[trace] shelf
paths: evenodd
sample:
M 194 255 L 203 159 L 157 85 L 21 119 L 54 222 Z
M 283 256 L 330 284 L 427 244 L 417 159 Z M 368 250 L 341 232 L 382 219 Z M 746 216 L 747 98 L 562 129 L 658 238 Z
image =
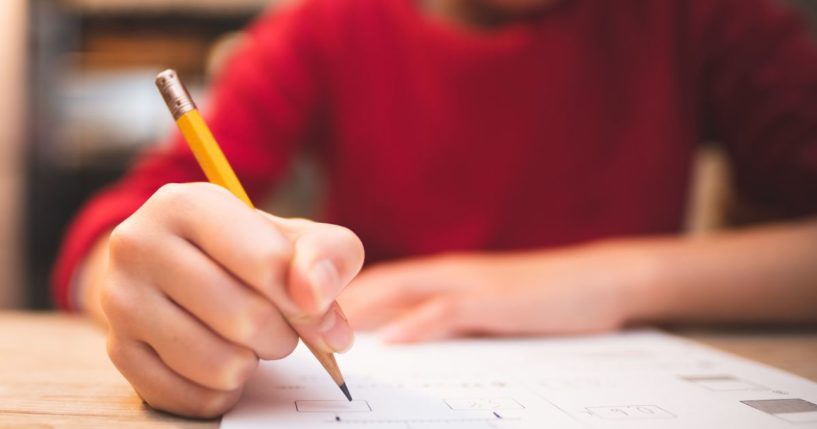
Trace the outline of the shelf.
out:
M 189 13 L 205 15 L 245 15 L 257 13 L 272 4 L 280 2 L 280 0 L 199 0 L 194 1 L 186 0 L 59 0 L 62 5 L 72 11 L 84 14 L 101 15 L 134 14 L 164 14 Z

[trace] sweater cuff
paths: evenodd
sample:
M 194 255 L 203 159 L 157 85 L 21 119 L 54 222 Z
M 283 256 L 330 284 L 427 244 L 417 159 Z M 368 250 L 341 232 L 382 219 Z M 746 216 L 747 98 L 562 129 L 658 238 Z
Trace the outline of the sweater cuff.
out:
M 51 277 L 53 299 L 57 308 L 67 311 L 76 311 L 78 307 L 74 297 L 75 277 L 81 264 L 93 246 L 102 234 L 112 229 L 138 209 L 147 200 L 146 196 L 136 195 L 108 190 L 93 199 L 72 222 L 59 253 Z

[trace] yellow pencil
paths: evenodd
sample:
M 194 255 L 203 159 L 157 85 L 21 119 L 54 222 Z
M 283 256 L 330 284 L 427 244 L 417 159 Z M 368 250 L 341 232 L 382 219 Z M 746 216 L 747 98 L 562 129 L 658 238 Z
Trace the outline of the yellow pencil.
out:
M 177 124 L 203 171 L 210 182 L 224 187 L 250 207 L 254 206 L 245 191 L 198 110 L 189 93 L 174 70 L 167 70 L 157 75 L 156 84 Z M 330 375 L 350 402 L 352 399 L 333 354 L 324 352 L 304 341 L 304 343 Z

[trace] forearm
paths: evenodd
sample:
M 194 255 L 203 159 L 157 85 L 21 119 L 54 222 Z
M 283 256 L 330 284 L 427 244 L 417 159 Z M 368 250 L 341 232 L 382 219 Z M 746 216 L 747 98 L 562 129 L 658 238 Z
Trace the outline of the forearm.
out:
M 652 240 L 644 243 L 635 243 L 642 248 L 647 273 L 638 284 L 631 285 L 626 318 L 627 322 L 680 323 L 817 323 L 817 219 L 806 222 L 775 225 L 718 233 L 707 236 Z
M 353 325 L 365 329 L 382 329 L 384 338 L 393 342 L 433 340 L 471 334 L 508 335 L 559 335 L 612 331 L 631 324 L 802 322 L 817 324 L 817 225 L 817 220 L 808 223 L 771 226 L 697 237 L 621 238 L 557 249 L 493 253 L 455 253 L 380 264 L 362 272 L 340 301 Z

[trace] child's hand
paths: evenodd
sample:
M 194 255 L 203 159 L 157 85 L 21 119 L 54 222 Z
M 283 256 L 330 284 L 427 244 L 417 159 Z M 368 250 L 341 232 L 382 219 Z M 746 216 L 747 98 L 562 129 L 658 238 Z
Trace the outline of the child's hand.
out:
M 501 335 L 531 335 L 585 333 L 618 329 L 625 321 L 629 312 L 628 303 L 639 298 L 626 295 L 638 284 L 641 267 L 637 255 L 610 245 L 592 245 L 559 251 L 495 254 L 460 254 L 426 257 L 378 265 L 364 271 L 339 298 L 353 326 L 360 329 L 378 329 L 384 340 L 391 342 L 427 341 L 474 334 Z
M 221 187 L 204 183 L 166 185 L 109 236 L 110 268 L 100 290 L 101 304 L 109 324 L 108 352 L 113 362 L 146 402 L 158 409 L 189 416 L 210 417 L 222 414 L 238 400 L 245 382 L 260 359 L 279 359 L 288 355 L 297 343 L 298 335 L 327 351 L 340 352 L 350 348 L 354 336 L 335 298 L 359 271 L 363 261 L 363 248 L 357 237 L 345 228 L 298 219 L 283 219 L 249 209 Z

